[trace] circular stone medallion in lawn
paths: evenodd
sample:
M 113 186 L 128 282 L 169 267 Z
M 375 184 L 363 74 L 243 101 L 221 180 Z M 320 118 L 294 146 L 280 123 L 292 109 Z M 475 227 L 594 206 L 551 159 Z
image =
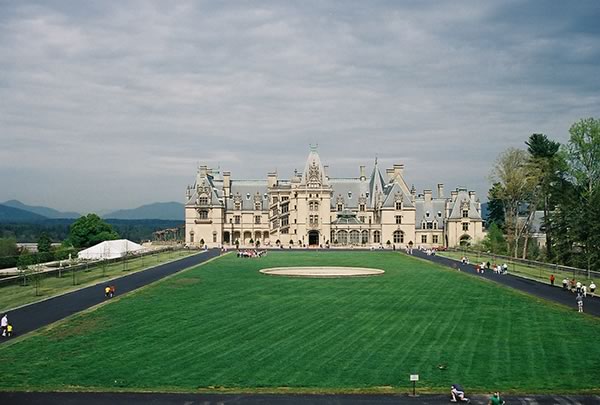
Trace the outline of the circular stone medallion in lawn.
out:
M 275 268 L 269 268 L 260 270 L 261 273 L 269 275 L 296 277 L 325 278 L 359 277 L 382 275 L 385 271 L 377 269 L 353 267 L 279 267 Z

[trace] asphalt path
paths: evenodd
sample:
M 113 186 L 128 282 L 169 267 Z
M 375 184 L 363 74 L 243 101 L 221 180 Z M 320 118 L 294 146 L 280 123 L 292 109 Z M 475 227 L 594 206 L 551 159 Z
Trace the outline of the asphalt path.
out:
M 18 392 L 14 393 L 0 393 L 0 403 L 15 405 L 25 404 L 32 405 L 68 405 L 75 404 L 98 405 L 104 404 L 121 405 L 140 405 L 144 404 L 159 405 L 319 405 L 427 405 L 450 404 L 450 395 L 422 395 L 414 397 L 405 394 L 391 395 L 333 394 L 329 395 L 297 394 L 186 394 L 138 393 L 41 393 Z M 600 401 L 600 396 L 585 396 L 575 395 L 571 396 L 553 395 L 533 395 L 529 396 L 504 396 L 507 405 L 515 404 L 534 405 L 598 405 Z M 489 395 L 478 395 L 470 397 L 470 405 L 488 405 Z
M 109 283 L 115 286 L 117 295 L 132 291 L 182 270 L 199 264 L 219 255 L 220 249 L 213 249 L 157 266 L 112 280 L 77 290 L 42 301 L 17 308 L 8 312 L 9 321 L 13 324 L 16 333 L 13 337 L 27 333 L 60 320 L 106 301 L 107 299 L 104 295 L 104 287 Z M 0 344 L 12 339 L 0 337 Z
M 476 273 L 476 265 L 472 264 L 464 264 L 459 261 L 436 255 L 427 255 L 424 251 L 413 250 L 413 256 L 423 259 L 467 273 L 477 277 L 483 278 L 547 300 L 562 304 L 570 308 L 577 314 L 576 295 L 569 291 L 562 290 L 562 280 L 557 280 L 559 284 L 554 286 L 514 275 L 510 275 L 510 267 L 507 275 L 497 274 L 490 270 L 486 270 L 483 274 Z M 595 316 L 600 317 L 600 296 L 593 297 L 589 294 L 584 300 L 584 312 Z

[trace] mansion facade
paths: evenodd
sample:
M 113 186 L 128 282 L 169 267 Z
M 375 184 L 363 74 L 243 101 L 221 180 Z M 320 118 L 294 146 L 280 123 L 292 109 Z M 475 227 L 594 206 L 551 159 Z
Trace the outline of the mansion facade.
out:
M 217 247 L 224 245 L 259 246 L 383 246 L 401 248 L 410 247 L 452 247 L 481 240 L 484 236 L 480 204 L 473 191 L 458 187 L 445 198 L 443 185 L 438 183 L 436 196 L 430 190 L 424 190 L 422 194 L 417 194 L 413 186 L 410 190 L 404 178 L 404 165 L 397 164 L 381 173 L 376 160 L 370 176 L 365 175 L 365 166 L 360 166 L 358 178 L 330 178 L 327 166 L 322 165 L 319 155 L 314 148 L 309 154 L 303 172 L 294 174 L 290 179 L 279 179 L 277 173 L 268 173 L 267 180 L 234 180 L 229 172 L 219 173 L 203 165 L 198 169 L 195 184 L 187 187 L 185 213 L 185 239 L 187 245 Z

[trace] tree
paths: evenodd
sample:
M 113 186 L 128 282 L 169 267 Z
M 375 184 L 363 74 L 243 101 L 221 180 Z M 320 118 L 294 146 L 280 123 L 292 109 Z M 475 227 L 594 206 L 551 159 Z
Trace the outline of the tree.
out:
M 483 247 L 488 251 L 494 254 L 499 254 L 501 255 L 506 254 L 507 244 L 502 231 L 496 222 L 492 222 L 488 229 L 487 234 L 482 243 Z
M 552 216 L 552 224 L 560 230 L 554 234 L 556 239 L 555 245 L 561 258 L 571 264 L 592 269 L 600 269 L 600 224 L 597 220 L 600 210 L 600 119 L 589 118 L 578 121 L 571 126 L 569 143 L 562 150 L 566 164 L 564 177 L 560 185 L 561 189 L 560 198 L 556 211 Z
M 535 207 L 531 207 L 531 203 L 537 182 L 537 179 L 533 177 L 527 167 L 528 157 L 527 153 L 523 150 L 513 148 L 509 148 L 499 156 L 492 170 L 491 177 L 493 182 L 498 183 L 497 192 L 497 198 L 501 201 L 504 210 L 505 224 L 505 230 L 510 251 L 513 253 L 514 257 L 518 257 L 519 240 L 528 231 L 533 216 L 531 210 L 535 210 Z M 523 218 L 520 218 L 520 210 L 524 207 L 528 207 L 527 215 Z
M 529 166 L 532 173 L 538 180 L 536 198 L 535 205 L 542 208 L 544 213 L 543 224 L 546 235 L 546 255 L 549 259 L 553 257 L 552 250 L 552 231 L 550 217 L 550 213 L 554 208 L 556 204 L 556 198 L 552 198 L 553 193 L 553 189 L 557 183 L 561 164 L 560 156 L 558 153 L 560 147 L 560 143 L 548 139 L 547 135 L 541 134 L 532 134 L 526 142 L 530 156 Z
M 39 253 L 47 253 L 51 252 L 51 240 L 49 236 L 46 232 L 42 232 L 39 237 L 37 241 L 37 249 Z
M 75 247 L 80 248 L 86 248 L 107 240 L 114 240 L 119 238 L 119 235 L 113 230 L 112 226 L 103 221 L 100 217 L 95 214 L 89 214 L 79 218 L 70 226 L 69 239 L 70 243 Z
M 487 220 L 489 225 L 495 223 L 501 229 L 504 225 L 505 220 L 504 213 L 504 209 L 502 201 L 499 198 L 501 187 L 500 183 L 497 182 L 493 184 L 488 193 L 488 213 Z
M 16 239 L 12 238 L 0 238 L 0 257 L 10 256 L 14 256 L 18 255 L 18 248 L 16 243 Z

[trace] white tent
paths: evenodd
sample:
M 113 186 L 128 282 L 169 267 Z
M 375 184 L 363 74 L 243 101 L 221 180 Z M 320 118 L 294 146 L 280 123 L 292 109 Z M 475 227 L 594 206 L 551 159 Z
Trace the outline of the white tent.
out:
M 139 252 L 145 249 L 140 245 L 125 239 L 118 240 L 105 241 L 98 244 L 87 249 L 83 250 L 78 253 L 78 259 L 98 260 L 118 258 L 135 252 Z

